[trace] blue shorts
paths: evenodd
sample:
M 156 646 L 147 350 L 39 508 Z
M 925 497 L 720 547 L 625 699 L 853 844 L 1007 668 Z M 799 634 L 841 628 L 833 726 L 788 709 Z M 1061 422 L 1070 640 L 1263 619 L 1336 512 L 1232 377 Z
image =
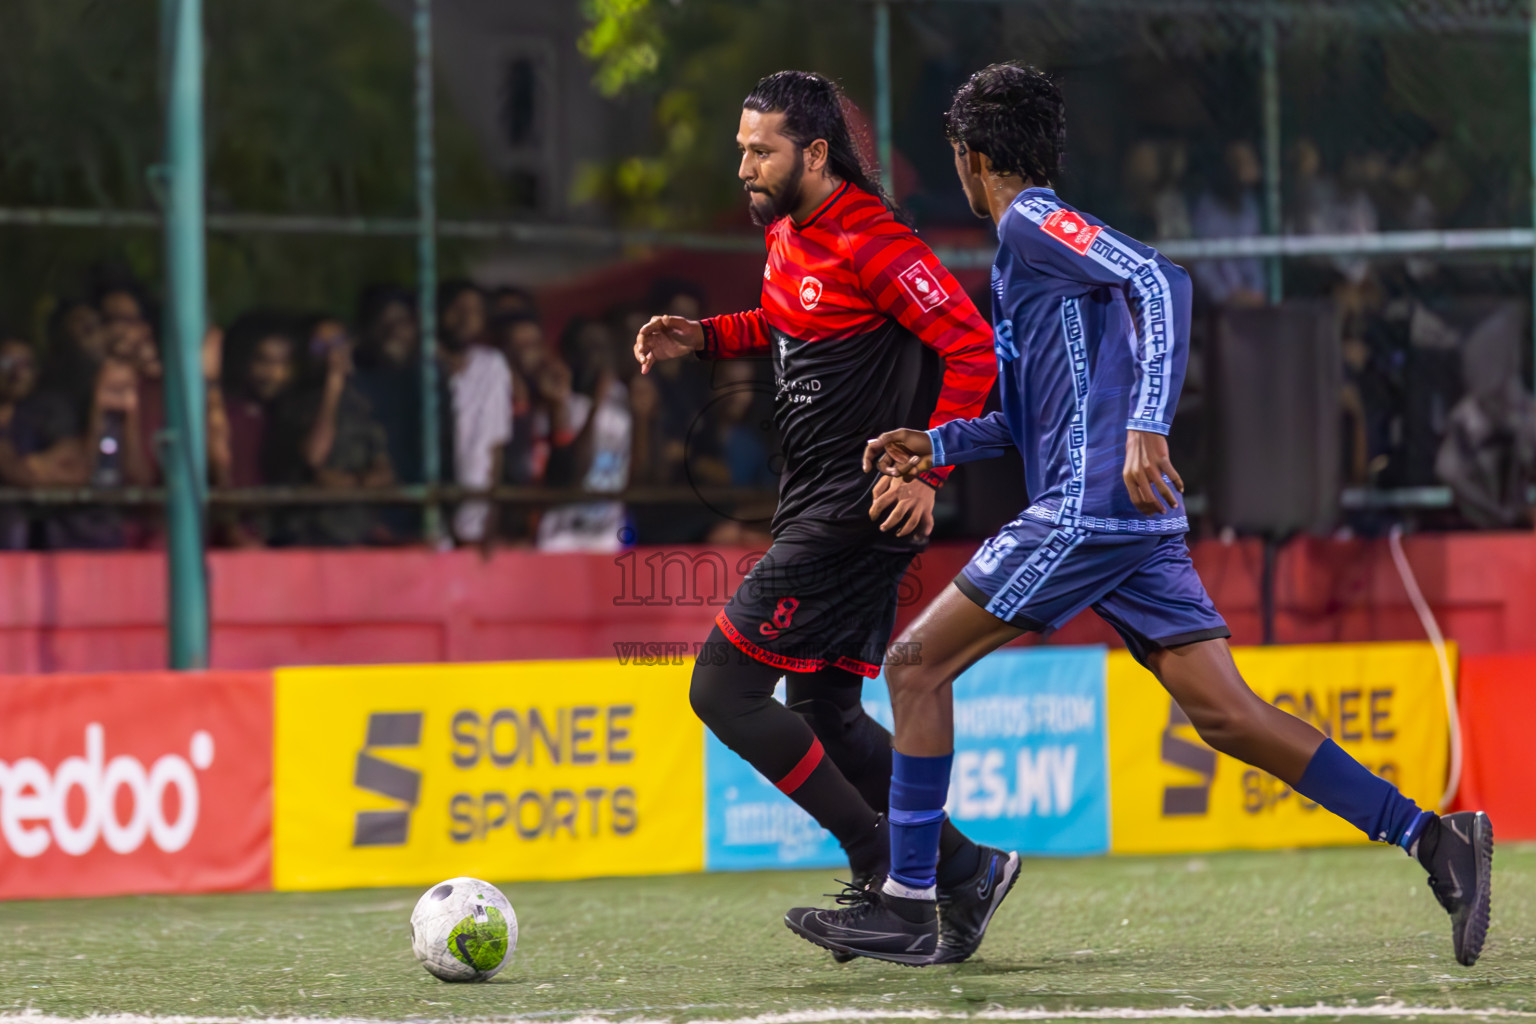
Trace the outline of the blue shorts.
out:
M 1021 516 L 982 545 L 954 581 L 963 593 L 994 616 L 1020 628 L 1048 635 L 1089 606 L 1119 632 L 1133 655 L 1142 663 L 1153 650 L 1230 636 L 1229 629 L 1211 601 L 1193 565 L 1183 535 L 1147 535 L 1100 533 L 1049 524 Z

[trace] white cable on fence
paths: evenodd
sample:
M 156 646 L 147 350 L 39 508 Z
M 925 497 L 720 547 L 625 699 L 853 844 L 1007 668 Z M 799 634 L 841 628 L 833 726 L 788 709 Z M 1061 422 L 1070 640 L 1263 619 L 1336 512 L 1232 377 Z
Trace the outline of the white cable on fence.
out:
M 1394 525 L 1389 533 L 1388 542 L 1393 561 L 1412 605 L 1435 651 L 1439 664 L 1447 712 L 1450 743 L 1450 759 L 1446 788 L 1439 801 L 1439 808 L 1447 807 L 1459 788 L 1463 754 L 1460 723 L 1453 677 L 1450 667 L 1445 640 L 1432 610 L 1424 597 L 1403 549 L 1401 525 Z

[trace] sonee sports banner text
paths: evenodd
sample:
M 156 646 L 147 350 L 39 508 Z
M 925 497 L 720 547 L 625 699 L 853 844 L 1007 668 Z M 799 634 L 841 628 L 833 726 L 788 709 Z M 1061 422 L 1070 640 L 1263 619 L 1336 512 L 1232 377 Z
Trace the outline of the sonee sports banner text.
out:
M 616 666 L 607 661 L 287 669 L 277 671 L 274 883 L 280 890 L 430 883 L 447 874 L 527 880 L 697 871 L 703 867 L 702 728 L 687 704 L 688 666 Z
M 1366 837 L 1353 826 L 1296 793 L 1282 781 L 1208 748 L 1156 679 L 1123 651 L 1111 652 L 1107 663 L 1113 852 L 1148 853 L 1295 847 L 1366 842 Z M 1425 643 L 1383 643 L 1233 648 L 1237 667 L 1258 696 L 1314 725 L 1373 772 L 1391 781 L 1424 808 L 1435 809 L 1447 775 L 1448 739 L 1444 689 L 1434 649 Z M 1454 672 L 1456 651 L 1449 651 Z

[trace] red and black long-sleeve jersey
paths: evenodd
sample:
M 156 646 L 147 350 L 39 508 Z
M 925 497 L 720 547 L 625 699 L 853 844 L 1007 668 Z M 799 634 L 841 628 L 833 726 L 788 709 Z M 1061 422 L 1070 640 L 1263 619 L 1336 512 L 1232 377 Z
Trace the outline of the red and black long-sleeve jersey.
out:
M 862 472 L 861 457 L 868 438 L 899 426 L 927 429 L 955 419 L 977 417 L 997 377 L 991 331 L 955 279 L 911 229 L 900 223 L 878 198 L 845 182 L 802 224 L 784 216 L 767 229 L 768 252 L 760 309 L 703 320 L 706 359 L 771 354 L 776 378 L 775 418 L 785 459 L 772 531 L 777 537 L 787 526 L 902 550 L 917 543 L 881 533 L 867 516 L 875 475 Z M 937 487 L 947 473 L 940 468 L 928 479 Z

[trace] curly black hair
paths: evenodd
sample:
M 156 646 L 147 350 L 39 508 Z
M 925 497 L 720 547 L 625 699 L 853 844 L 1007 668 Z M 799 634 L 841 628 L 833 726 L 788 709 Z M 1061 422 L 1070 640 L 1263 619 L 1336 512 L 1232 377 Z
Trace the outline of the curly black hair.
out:
M 1010 62 L 991 65 L 975 73 L 957 92 L 944 119 L 946 136 L 952 141 L 987 156 L 998 174 L 1017 174 L 1039 185 L 1048 185 L 1058 177 L 1065 148 L 1065 105 L 1059 89 L 1043 71 L 1021 63 Z

